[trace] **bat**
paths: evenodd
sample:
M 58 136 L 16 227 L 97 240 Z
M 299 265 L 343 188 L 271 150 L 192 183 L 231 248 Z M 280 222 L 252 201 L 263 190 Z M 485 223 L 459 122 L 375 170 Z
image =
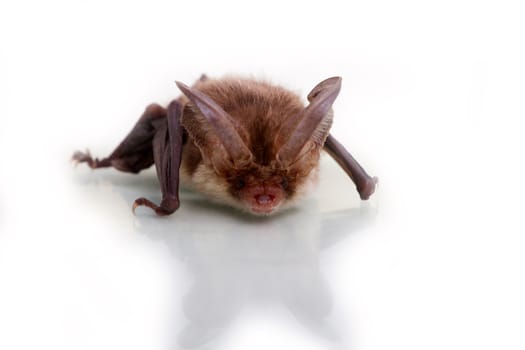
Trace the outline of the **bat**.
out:
M 156 104 L 149 105 L 131 131 L 109 156 L 101 159 L 92 157 L 89 152 L 74 152 L 72 159 L 78 163 L 85 163 L 92 168 L 112 167 L 124 172 L 137 173 L 155 164 L 162 195 L 161 203 L 157 204 L 145 198 L 137 198 L 133 204 L 133 212 L 139 206 L 149 207 L 159 216 L 171 215 L 179 208 L 179 183 L 205 195 L 211 199 L 249 212 L 256 215 L 269 215 L 293 205 L 314 186 L 318 177 L 320 153 L 323 149 L 332 157 L 353 181 L 362 200 L 367 200 L 375 191 L 377 178 L 369 176 L 356 160 L 329 132 L 333 118 L 332 106 L 341 89 L 342 77 L 333 77 L 325 80 L 316 85 L 307 96 L 308 102 L 306 107 L 298 95 L 282 87 L 258 80 L 232 77 L 212 79 L 204 75 L 190 87 L 180 82 L 175 82 L 183 94 L 168 104 L 166 108 Z

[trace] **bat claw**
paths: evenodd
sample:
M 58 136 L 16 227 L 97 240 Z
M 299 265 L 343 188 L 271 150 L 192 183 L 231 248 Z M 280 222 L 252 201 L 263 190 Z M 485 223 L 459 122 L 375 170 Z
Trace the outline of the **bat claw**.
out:
M 135 215 L 136 214 L 135 211 L 137 207 L 141 206 L 142 205 L 137 202 L 139 200 L 135 200 L 132 206 L 132 213 Z
M 133 204 L 132 209 L 133 214 L 137 214 L 135 212 L 137 207 L 141 206 L 145 206 L 150 208 L 155 211 L 159 208 L 159 207 L 152 202 L 145 198 L 141 197 L 141 198 L 136 199 Z
M 132 211 L 135 216 L 135 211 L 137 207 L 141 206 L 145 206 L 151 209 L 159 216 L 164 216 L 172 214 L 175 210 L 169 210 L 163 207 L 164 206 L 159 206 L 149 200 L 145 198 L 142 197 L 135 200 L 132 207 Z
M 74 163 L 75 167 L 80 163 L 84 162 L 88 162 L 89 164 L 90 159 L 92 162 L 92 158 L 90 153 L 89 150 L 84 151 L 86 152 L 76 151 L 72 156 L 71 161 Z
M 87 148 L 85 152 L 77 151 L 73 153 L 71 160 L 75 165 L 76 166 L 80 163 L 86 162 L 89 164 L 93 163 L 93 159 L 88 149 L 87 151 Z
M 92 158 L 91 154 L 87 148 L 85 152 L 78 151 L 74 152 L 73 157 L 72 155 L 71 161 L 73 162 L 75 167 L 80 163 L 87 163 L 88 166 L 93 169 L 104 167 L 107 167 L 111 165 L 111 161 L 109 158 L 105 158 L 101 160 L 97 158 Z

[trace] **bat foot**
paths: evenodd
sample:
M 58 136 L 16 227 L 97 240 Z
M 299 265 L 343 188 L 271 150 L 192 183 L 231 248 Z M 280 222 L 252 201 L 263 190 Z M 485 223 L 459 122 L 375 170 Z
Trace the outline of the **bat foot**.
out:
M 88 149 L 84 152 L 78 151 L 74 152 L 74 153 L 71 159 L 73 162 L 75 166 L 76 166 L 81 163 L 87 163 L 87 164 L 90 168 L 94 169 L 102 167 L 106 167 L 110 166 L 110 161 L 107 159 L 100 160 L 97 158 L 93 159 Z
M 378 182 L 379 181 L 377 177 L 368 177 L 364 182 L 359 185 L 357 189 L 359 193 L 361 200 L 368 200 L 373 193 L 374 193 L 377 186 Z
M 156 214 L 158 216 L 166 216 L 171 214 L 177 210 L 179 206 L 178 200 L 170 199 L 163 199 L 160 206 L 156 204 L 145 198 L 142 197 L 135 200 L 132 207 L 133 215 L 137 207 L 141 206 L 145 206 L 152 209 Z
M 76 150 L 72 156 L 71 161 L 74 163 L 75 167 L 80 163 L 86 162 L 87 163 L 93 162 L 93 160 L 89 151 L 89 150 L 84 151 L 86 152 L 77 151 Z

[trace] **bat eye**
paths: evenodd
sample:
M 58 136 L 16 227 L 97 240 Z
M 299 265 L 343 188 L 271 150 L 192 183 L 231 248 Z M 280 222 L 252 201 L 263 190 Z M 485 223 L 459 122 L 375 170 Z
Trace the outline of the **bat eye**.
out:
M 281 182 L 281 184 L 282 188 L 286 190 L 289 186 L 289 183 L 287 179 L 285 178 L 283 178 Z
M 237 179 L 234 184 L 235 189 L 239 190 L 245 187 L 246 185 L 245 181 L 242 179 Z

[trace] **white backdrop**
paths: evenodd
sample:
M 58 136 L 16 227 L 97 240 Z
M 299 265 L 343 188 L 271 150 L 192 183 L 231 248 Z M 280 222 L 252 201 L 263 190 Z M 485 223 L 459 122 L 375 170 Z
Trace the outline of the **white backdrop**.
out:
M 130 2 L 120 1 L 2 1 L 0 12 L 0 349 L 163 349 L 201 346 L 206 349 L 523 349 L 525 345 L 525 270 L 523 208 L 525 85 L 524 12 L 516 1 L 376 1 L 337 2 L 159 1 Z M 203 72 L 213 77 L 231 73 L 268 79 L 305 95 L 319 81 L 333 75 L 343 76 L 343 89 L 336 103 L 333 132 L 382 183 L 370 204 L 362 207 L 349 181 L 328 158 L 323 164 L 323 177 L 318 193 L 294 214 L 261 223 L 249 221 L 228 210 L 208 206 L 187 194 L 177 215 L 160 220 L 143 211 L 133 216 L 129 208 L 134 198 L 144 195 L 159 198 L 155 175 L 150 171 L 136 177 L 110 170 L 73 169 L 68 161 L 73 150 L 89 147 L 94 155 L 105 156 L 121 140 L 149 102 L 166 103 L 179 93 L 173 80 L 190 83 Z

